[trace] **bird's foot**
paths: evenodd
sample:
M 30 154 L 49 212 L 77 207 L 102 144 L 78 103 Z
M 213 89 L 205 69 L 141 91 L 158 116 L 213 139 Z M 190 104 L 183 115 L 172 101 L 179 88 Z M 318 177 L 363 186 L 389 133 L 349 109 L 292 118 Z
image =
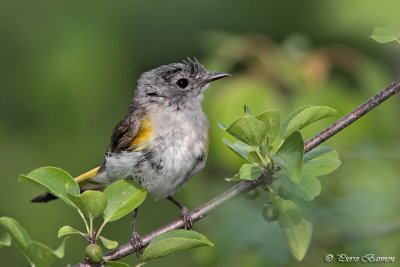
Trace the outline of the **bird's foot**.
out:
M 144 246 L 140 237 L 136 232 L 133 232 L 131 236 L 130 243 L 131 243 L 136 254 L 139 257 L 141 253 L 141 251 Z
M 191 230 L 193 225 L 193 221 L 191 215 L 191 213 L 188 208 L 183 205 L 171 196 L 168 196 L 167 199 L 176 206 L 180 209 L 181 217 L 183 221 L 184 227 L 184 229 L 189 230 Z
M 180 211 L 184 226 L 184 229 L 189 230 L 191 230 L 193 226 L 193 222 L 190 211 L 185 207 L 183 206 Z

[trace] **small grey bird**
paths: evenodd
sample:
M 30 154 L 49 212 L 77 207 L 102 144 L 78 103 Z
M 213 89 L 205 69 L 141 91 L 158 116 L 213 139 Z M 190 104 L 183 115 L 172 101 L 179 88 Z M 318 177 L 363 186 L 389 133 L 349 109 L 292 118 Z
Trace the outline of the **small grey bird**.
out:
M 196 59 L 192 60 L 189 58 L 181 63 L 168 64 L 149 71 L 142 74 L 138 82 L 136 90 L 127 114 L 115 127 L 112 133 L 111 142 L 105 156 L 103 164 L 75 178 L 83 190 L 103 188 L 107 185 L 119 179 L 133 179 L 143 186 L 156 199 L 167 198 L 180 208 L 185 224 L 185 228 L 191 228 L 191 221 L 186 208 L 170 196 L 184 185 L 188 180 L 205 166 L 208 150 L 208 132 L 209 124 L 201 105 L 204 91 L 211 82 L 231 75 L 224 73 L 207 71 Z M 49 194 L 45 194 L 35 198 L 31 202 L 46 202 L 56 197 Z

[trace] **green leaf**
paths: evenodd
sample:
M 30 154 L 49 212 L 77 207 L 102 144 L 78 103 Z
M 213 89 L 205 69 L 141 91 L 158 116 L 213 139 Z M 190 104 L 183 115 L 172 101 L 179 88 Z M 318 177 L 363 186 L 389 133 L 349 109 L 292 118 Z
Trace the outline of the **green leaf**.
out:
M 310 124 L 324 118 L 338 114 L 337 111 L 329 107 L 325 106 L 305 106 L 300 108 L 299 108 L 292 112 L 286 117 L 284 119 L 281 126 L 280 133 L 281 138 L 285 139 L 289 136 L 296 131 L 300 130 Z
M 219 122 L 217 122 L 218 127 L 225 131 L 227 128 L 225 125 Z
M 286 191 L 303 199 L 307 201 L 310 201 L 320 194 L 321 190 L 321 185 L 320 181 L 316 178 L 312 176 L 304 175 L 304 168 L 303 170 L 303 177 L 300 183 L 298 184 L 293 183 L 292 181 L 285 176 L 281 177 L 281 185 L 285 191 Z
M 301 182 L 302 176 L 302 168 L 304 148 L 304 142 L 302 137 L 299 132 L 295 132 L 287 138 L 279 148 L 277 152 L 272 157 L 275 162 L 279 165 L 284 173 L 288 176 L 290 180 L 297 184 Z
M 313 105 L 309 105 L 301 107 L 300 107 L 294 110 L 285 117 L 281 122 L 281 124 L 279 134 L 282 139 L 284 139 L 285 132 L 290 122 L 298 115 L 307 108 L 313 107 L 311 106 Z
M 303 212 L 301 208 L 301 207 L 291 200 L 280 198 L 273 199 L 279 208 L 279 211 L 283 214 L 285 214 L 284 217 L 279 220 L 279 223 L 281 227 L 290 227 L 295 225 L 299 223 L 303 217 Z
M 60 228 L 58 232 L 58 238 L 68 235 L 72 235 L 76 234 L 84 236 L 85 234 L 69 226 L 64 226 Z
M 147 192 L 142 188 L 137 185 L 132 181 L 128 180 L 120 180 L 115 182 L 106 188 L 104 192 L 107 198 L 107 205 L 103 213 L 103 217 L 106 222 L 111 222 L 119 219 L 131 212 L 141 204 L 147 196 Z
M 244 105 L 243 110 L 244 108 L 244 113 L 249 116 L 252 116 L 253 115 L 248 106 L 246 105 Z
M 262 173 L 262 168 L 257 165 L 258 164 L 243 164 L 240 169 L 239 171 L 240 179 L 245 180 L 254 180 L 260 177 Z
M 89 218 L 93 219 L 97 217 L 103 212 L 106 207 L 107 203 L 107 198 L 106 196 L 103 192 L 88 190 L 77 196 L 72 195 L 68 195 L 70 199 L 84 215 L 88 218 Z
M 248 145 L 244 143 L 240 142 L 231 143 L 228 139 L 223 138 L 223 141 L 225 145 L 229 148 L 235 153 L 239 156 L 245 159 L 245 160 L 249 160 L 248 157 L 248 153 L 251 151 L 253 151 L 253 148 Z
M 65 238 L 64 238 L 62 242 L 57 249 L 53 251 L 55 256 L 60 259 L 64 257 L 65 253 L 65 248 L 66 240 L 69 238 L 67 237 Z
M 248 154 L 248 161 L 255 163 L 262 163 L 262 161 L 260 157 L 256 151 L 250 151 Z
M 203 246 L 215 246 L 204 235 L 194 231 L 188 230 L 173 230 L 154 238 L 152 242 L 147 246 L 140 258 L 144 262 L 167 256 L 173 254 L 187 250 L 193 248 Z
M 4 234 L 0 236 L 0 248 L 3 247 L 9 247 L 11 244 L 11 235 L 8 233 L 4 233 Z
M 126 263 L 122 262 L 110 261 L 111 262 L 106 262 L 106 267 L 128 267 L 130 266 Z M 135 265 L 137 266 L 141 266 L 141 264 L 139 265 Z
M 25 255 L 30 255 L 32 262 L 31 261 L 32 266 L 51 266 L 53 262 L 64 257 L 65 247 L 65 240 L 67 239 L 64 239 L 61 244 L 57 249 L 53 251 L 52 249 L 45 245 L 36 241 L 32 241 L 28 244 Z
M 317 177 L 323 175 L 329 174 L 335 170 L 341 165 L 341 161 L 339 160 L 339 156 L 337 151 L 331 148 L 323 146 L 320 146 L 305 154 L 304 157 L 303 171 L 303 175 Z
M 225 181 L 229 182 L 236 181 L 241 181 L 239 173 L 237 175 L 236 173 L 233 177 L 229 178 L 225 178 Z
M 15 240 L 18 245 L 25 248 L 30 241 L 31 243 L 31 240 L 28 234 L 25 230 L 15 219 L 8 217 L 1 217 L 0 220 L 0 226 L 2 226 L 8 233 L 12 235 L 13 239 Z
M 74 203 L 68 198 L 68 193 L 72 195 L 77 195 L 81 192 L 78 185 L 70 174 L 63 170 L 59 168 L 53 167 L 43 167 L 34 170 L 26 175 L 20 175 L 19 181 L 28 181 L 38 185 L 42 187 L 46 190 L 60 199 L 67 204 L 71 206 L 76 207 Z
M 312 232 L 312 223 L 304 215 L 300 207 L 294 202 L 289 200 L 279 199 L 277 202 L 280 211 L 280 215 L 278 219 L 278 222 L 288 242 L 291 251 L 295 258 L 299 261 L 303 259 L 308 249 L 311 240 Z
M 45 267 L 49 266 L 58 258 L 62 258 L 64 254 L 65 244 L 65 238 L 58 249 L 54 250 L 51 249 L 45 245 L 31 239 L 25 230 L 17 221 L 12 218 L 6 217 L 0 217 L 0 226 L 6 229 L 8 233 L 12 236 L 16 243 L 20 248 L 32 266 L 41 266 Z
M 101 241 L 105 248 L 106 247 L 108 249 L 113 249 L 117 247 L 118 246 L 118 242 L 116 241 L 110 240 L 104 237 L 100 236 L 99 237 Z
M 280 116 L 278 112 L 274 110 L 270 111 L 267 111 L 261 114 L 256 116 L 257 119 L 263 122 L 266 126 L 266 136 L 268 137 L 269 143 L 272 143 L 276 137 L 279 131 L 280 127 Z
M 247 117 L 239 118 L 232 123 L 226 130 L 230 134 L 239 140 L 249 145 L 253 146 L 257 146 L 262 144 L 266 140 L 267 128 L 265 123 L 252 116 Z
M 268 141 L 272 142 L 275 138 L 279 130 L 280 120 L 279 113 L 276 111 L 268 111 L 256 116 L 251 116 L 248 112 L 246 117 L 240 118 L 235 121 L 227 128 L 225 130 L 233 136 L 239 140 L 249 145 L 254 146 L 260 146 L 265 145 Z M 245 109 L 246 112 L 246 106 Z
M 386 43 L 394 41 L 400 43 L 400 26 L 392 24 L 384 27 L 378 27 L 374 29 L 371 35 L 372 39 L 379 43 Z

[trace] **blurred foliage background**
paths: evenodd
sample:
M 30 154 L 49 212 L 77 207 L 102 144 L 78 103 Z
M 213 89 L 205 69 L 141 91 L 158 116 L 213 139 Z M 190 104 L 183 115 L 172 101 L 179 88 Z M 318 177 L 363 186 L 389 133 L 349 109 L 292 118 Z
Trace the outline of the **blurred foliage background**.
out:
M 0 216 L 13 216 L 26 228 L 33 238 L 54 247 L 58 246 L 57 231 L 63 225 L 84 228 L 74 211 L 57 201 L 43 205 L 32 205 L 28 200 L 42 191 L 27 184 L 17 184 L 18 175 L 41 166 L 51 165 L 63 168 L 76 175 L 100 163 L 114 125 L 125 113 L 140 73 L 154 67 L 196 56 L 208 69 L 231 72 L 234 77 L 214 83 L 205 94 L 204 107 L 211 121 L 211 147 L 207 167 L 176 196 L 192 209 L 231 186 L 223 178 L 232 176 L 243 162 L 225 147 L 221 140 L 223 134 L 216 122 L 229 123 L 242 114 L 242 106 L 247 103 L 255 114 L 270 109 L 278 109 L 283 116 L 296 107 L 307 104 L 328 105 L 338 110 L 341 117 L 391 82 L 400 73 L 399 48 L 396 44 L 380 45 L 368 38 L 373 28 L 391 23 L 399 16 L 400 4 L 397 0 L 373 1 L 320 1 L 316 0 L 294 1 L 267 1 L 261 0 L 239 1 L 180 1 L 176 0 L 128 1 L 22 1 L 0 0 L 0 139 L 1 155 Z M 254 202 L 238 198 L 195 225 L 195 229 L 204 233 L 216 244 L 216 248 L 202 248 L 150 263 L 149 266 L 321 266 L 326 253 L 344 253 L 350 256 L 360 256 L 370 253 L 380 256 L 395 256 L 397 265 L 400 259 L 400 204 L 398 191 L 400 187 L 399 97 L 396 96 L 327 142 L 341 153 L 342 167 L 333 174 L 322 178 L 322 194 L 314 201 L 315 223 L 311 246 L 303 262 L 295 262 L 277 226 L 262 219 L 260 210 L 265 200 L 262 196 Z M 149 199 L 140 210 L 139 231 L 144 234 L 178 216 L 175 207 L 165 201 L 155 202 Z M 0 266 L 29 266 L 15 244 L 0 250 Z M 56 265 L 63 266 L 83 259 L 85 242 L 72 238 L 67 243 L 67 256 Z M 128 241 L 131 224 L 131 217 L 107 226 L 106 235 L 122 242 Z M 306 139 L 332 121 L 324 120 L 303 132 Z M 136 259 L 132 256 L 125 260 L 133 265 Z M 341 265 L 333 261 L 330 266 Z

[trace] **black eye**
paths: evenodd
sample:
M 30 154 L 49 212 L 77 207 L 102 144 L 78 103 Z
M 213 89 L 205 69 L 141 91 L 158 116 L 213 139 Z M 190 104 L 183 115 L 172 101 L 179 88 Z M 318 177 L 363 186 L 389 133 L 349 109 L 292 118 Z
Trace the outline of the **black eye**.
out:
M 184 78 L 182 78 L 177 81 L 177 85 L 181 88 L 182 88 L 182 89 L 187 87 L 189 82 L 188 79 Z

